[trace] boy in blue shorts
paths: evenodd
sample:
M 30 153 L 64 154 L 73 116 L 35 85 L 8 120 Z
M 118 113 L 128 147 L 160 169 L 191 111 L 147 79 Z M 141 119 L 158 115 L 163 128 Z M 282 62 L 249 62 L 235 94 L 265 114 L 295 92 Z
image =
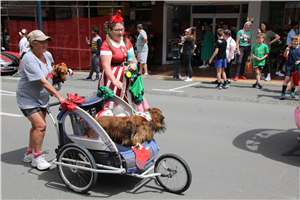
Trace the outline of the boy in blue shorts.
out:
M 216 57 L 215 63 L 215 67 L 217 71 L 217 79 L 218 85 L 215 87 L 221 90 L 222 89 L 221 82 L 221 74 L 222 76 L 224 81 L 223 86 L 224 89 L 228 88 L 228 84 L 226 76 L 225 69 L 227 66 L 226 50 L 227 44 L 226 40 L 223 37 L 223 29 L 219 28 L 217 31 L 218 40 L 216 43 L 215 50 L 212 56 L 209 61 L 209 63 L 210 65 L 214 57 Z
M 260 82 L 261 72 L 265 64 L 265 60 L 269 53 L 269 50 L 267 45 L 263 43 L 266 37 L 264 33 L 259 33 L 257 36 L 256 40 L 257 44 L 254 45 L 251 51 L 253 58 L 253 68 L 255 69 L 256 75 L 256 83 L 252 85 L 252 86 L 254 89 L 257 85 L 259 89 L 262 89 L 262 86 Z
M 287 86 L 291 79 L 291 73 L 296 71 L 297 70 L 299 74 L 299 66 L 298 66 L 300 62 L 300 54 L 299 41 L 299 37 L 298 35 L 294 35 L 291 40 L 291 44 L 293 44 L 289 47 L 287 47 L 284 53 L 284 57 L 287 57 L 288 55 L 288 59 L 286 63 L 285 74 L 285 79 L 282 88 L 282 93 L 280 97 L 280 100 L 284 100 L 285 98 L 285 93 Z M 291 97 L 294 98 L 295 98 L 295 94 L 294 93 L 295 89 L 295 85 L 292 81 L 291 86 L 292 86 L 291 93 Z M 296 67 L 294 66 L 297 65 Z

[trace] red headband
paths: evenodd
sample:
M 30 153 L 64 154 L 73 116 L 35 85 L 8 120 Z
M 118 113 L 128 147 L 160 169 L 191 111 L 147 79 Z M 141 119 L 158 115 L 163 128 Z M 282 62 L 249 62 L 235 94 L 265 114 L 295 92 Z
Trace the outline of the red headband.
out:
M 110 26 L 112 22 L 115 23 L 122 23 L 123 22 L 123 18 L 121 16 L 121 10 L 118 10 L 117 14 L 114 16 L 113 16 L 111 21 L 110 24 Z

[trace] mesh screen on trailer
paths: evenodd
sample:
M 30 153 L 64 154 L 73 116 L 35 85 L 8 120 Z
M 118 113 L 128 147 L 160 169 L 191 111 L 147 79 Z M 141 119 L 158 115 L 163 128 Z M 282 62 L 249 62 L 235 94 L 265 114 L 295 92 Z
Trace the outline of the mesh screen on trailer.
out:
M 43 32 L 48 36 L 52 37 L 52 41 L 48 43 L 48 50 L 52 55 L 54 59 L 55 63 L 63 62 L 67 64 L 68 68 L 77 69 L 79 70 L 84 69 L 90 69 L 91 50 L 89 46 L 86 42 L 86 38 L 87 36 L 91 44 L 91 42 L 93 37 L 92 32 L 92 28 L 96 26 L 99 28 L 99 35 L 104 42 L 105 40 L 105 32 L 104 23 L 110 20 L 111 14 L 106 16 L 97 17 L 91 18 L 77 18 L 65 20 L 53 21 L 43 21 Z M 22 21 L 8 20 L 9 27 L 9 31 L 10 43 L 9 45 L 10 51 L 19 52 L 18 44 L 20 40 L 19 32 L 23 29 L 27 29 L 28 33 L 34 30 L 38 29 L 38 22 Z M 98 65 L 101 67 L 101 60 Z

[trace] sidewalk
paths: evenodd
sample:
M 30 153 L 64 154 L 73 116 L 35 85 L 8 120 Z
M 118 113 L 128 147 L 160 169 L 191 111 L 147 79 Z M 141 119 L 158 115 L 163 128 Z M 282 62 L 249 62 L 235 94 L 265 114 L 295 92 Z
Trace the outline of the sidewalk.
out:
M 208 68 L 200 69 L 198 65 L 197 66 L 196 63 L 192 66 L 193 72 L 193 80 L 196 81 L 215 81 L 216 79 L 216 70 L 213 64 L 209 67 Z M 157 65 L 153 64 L 150 68 L 150 76 L 159 76 L 159 79 L 173 79 L 173 70 L 173 65 Z M 238 81 L 233 81 L 233 80 L 235 73 L 235 65 L 232 65 L 231 74 L 231 82 L 234 83 L 239 83 L 237 82 L 245 83 L 249 83 L 253 84 L 255 81 L 255 71 L 253 70 L 251 74 L 246 74 L 245 72 L 244 76 L 248 79 L 247 80 L 243 80 L 239 79 Z M 267 84 L 282 85 L 284 78 L 284 76 L 282 77 L 275 75 L 276 69 L 271 69 L 271 81 L 269 81 L 261 80 L 262 84 Z M 185 75 L 185 72 L 184 65 L 181 63 L 180 67 L 181 75 Z M 90 70 L 85 70 L 81 72 L 78 72 L 74 71 L 77 73 L 82 73 L 82 72 L 88 74 Z M 175 80 L 181 80 L 179 79 L 174 79 Z M 143 76 L 143 78 L 147 78 L 145 77 Z
M 216 70 L 213 64 L 212 66 L 200 70 L 199 66 L 194 64 L 192 67 L 193 71 L 193 80 L 198 81 L 204 81 L 202 80 L 208 81 L 212 81 L 216 80 Z M 161 76 L 161 78 L 164 78 L 173 79 L 173 65 L 152 65 L 150 69 L 150 76 L 156 75 L 157 76 Z M 271 69 L 271 81 L 269 81 L 261 80 L 262 84 L 271 84 L 282 85 L 283 79 L 284 81 L 284 76 L 280 77 L 280 76 L 275 75 L 276 69 Z M 247 83 L 251 83 L 255 82 L 256 77 L 255 76 L 255 71 L 253 70 L 251 74 L 246 74 L 245 72 L 244 76 L 248 79 L 247 80 L 243 80 L 239 79 L 236 83 L 240 82 Z M 235 65 L 232 65 L 231 72 L 231 81 L 234 82 L 233 80 L 235 73 Z M 181 75 L 185 75 L 185 72 L 184 65 L 181 64 L 180 69 L 181 67 Z

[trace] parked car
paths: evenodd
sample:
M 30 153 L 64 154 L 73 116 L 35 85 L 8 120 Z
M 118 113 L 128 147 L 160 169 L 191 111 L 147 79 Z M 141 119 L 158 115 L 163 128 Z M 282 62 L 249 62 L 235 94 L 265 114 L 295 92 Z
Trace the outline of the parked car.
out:
M 0 61 L 1 67 L 0 72 L 12 72 L 12 73 L 17 71 L 18 69 L 19 63 L 19 59 L 20 57 L 18 52 L 2 51 L 1 52 L 1 56 Z

